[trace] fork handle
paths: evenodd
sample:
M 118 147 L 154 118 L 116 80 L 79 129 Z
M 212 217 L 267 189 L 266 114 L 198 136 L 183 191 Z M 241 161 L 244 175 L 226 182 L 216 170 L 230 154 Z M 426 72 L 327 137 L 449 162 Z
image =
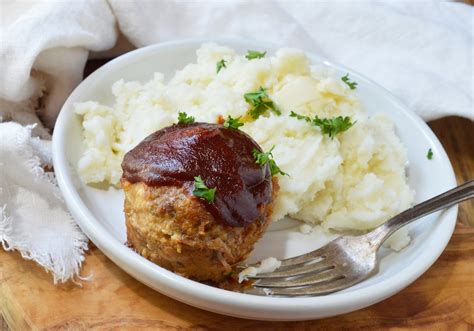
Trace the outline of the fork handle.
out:
M 416 205 L 393 217 L 366 235 L 373 245 L 380 246 L 389 236 L 402 227 L 424 216 L 449 207 L 474 197 L 474 180 L 471 180 L 463 184 L 441 194 Z

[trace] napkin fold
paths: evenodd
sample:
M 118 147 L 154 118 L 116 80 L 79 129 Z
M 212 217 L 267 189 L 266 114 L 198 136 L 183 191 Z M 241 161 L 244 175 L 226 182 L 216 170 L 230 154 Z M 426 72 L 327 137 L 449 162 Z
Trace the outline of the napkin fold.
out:
M 54 282 L 64 282 L 75 277 L 79 277 L 80 267 L 84 259 L 84 252 L 87 248 L 87 238 L 79 229 L 66 209 L 59 190 L 55 181 L 54 174 L 47 170 L 52 168 L 50 141 L 31 136 L 32 125 L 25 127 L 13 122 L 0 123 L 0 202 L 0 242 L 5 250 L 18 250 L 24 258 L 35 261 L 48 271 L 52 273 Z
M 105 50 L 119 52 L 129 49 L 120 42 L 127 39 L 136 47 L 182 38 L 201 38 L 238 37 L 302 48 L 319 54 L 334 62 L 344 64 L 374 80 L 391 91 L 424 119 L 428 120 L 448 115 L 458 115 L 474 119 L 473 48 L 474 8 L 460 3 L 432 1 L 355 1 L 351 2 L 331 1 L 179 1 L 84 0 L 80 1 L 33 1 L 1 2 L 2 19 L 0 23 L 0 122 L 17 122 L 27 127 L 12 123 L 0 123 L 0 239 L 5 249 L 20 251 L 24 257 L 35 260 L 53 274 L 55 281 L 63 282 L 78 275 L 87 241 L 66 210 L 54 181 L 54 174 L 41 170 L 51 162 L 51 150 L 47 141 L 61 106 L 74 87 L 80 82 L 88 55 L 103 56 Z

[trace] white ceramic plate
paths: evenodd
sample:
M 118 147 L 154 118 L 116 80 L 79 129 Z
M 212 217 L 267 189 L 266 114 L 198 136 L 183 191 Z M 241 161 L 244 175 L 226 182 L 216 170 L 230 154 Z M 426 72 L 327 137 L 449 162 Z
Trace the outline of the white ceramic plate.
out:
M 73 103 L 93 100 L 112 105 L 111 84 L 119 79 L 148 81 L 156 71 L 162 72 L 169 78 L 176 70 L 195 60 L 195 51 L 204 40 L 187 40 L 154 45 L 136 50 L 111 61 L 96 71 L 78 86 L 65 103 L 57 121 L 53 138 L 54 166 L 58 182 L 70 211 L 85 233 L 103 253 L 129 274 L 156 290 L 185 303 L 211 311 L 238 317 L 267 320 L 298 320 L 313 319 L 342 314 L 369 306 L 396 293 L 414 281 L 433 264 L 448 243 L 454 229 L 457 212 L 457 207 L 424 218 L 411 226 L 412 243 L 400 253 L 382 249 L 379 272 L 369 279 L 347 290 L 320 297 L 293 298 L 261 297 L 226 291 L 183 278 L 148 261 L 124 245 L 126 235 L 124 223 L 122 192 L 113 188 L 101 189 L 85 185 L 79 180 L 75 167 L 83 149 L 80 120 L 73 112 Z M 308 54 L 312 61 L 331 67 L 341 76 L 347 73 L 358 83 L 357 92 L 365 108 L 369 113 L 384 112 L 395 122 L 397 132 L 407 149 L 410 163 L 408 167 L 410 185 L 416 192 L 416 202 L 422 201 L 455 186 L 456 182 L 451 165 L 443 148 L 428 126 L 384 89 L 368 79 L 344 67 L 332 64 L 315 55 Z M 291 222 L 277 222 L 271 226 L 257 245 L 250 260 L 273 256 L 280 258 L 290 257 L 314 249 L 333 239 L 319 231 L 306 235 L 298 232 L 297 225 Z M 265 49 L 271 53 L 280 47 L 241 40 L 230 39 L 217 41 L 245 54 L 248 49 Z M 434 160 L 427 160 L 426 153 L 430 147 L 434 153 Z

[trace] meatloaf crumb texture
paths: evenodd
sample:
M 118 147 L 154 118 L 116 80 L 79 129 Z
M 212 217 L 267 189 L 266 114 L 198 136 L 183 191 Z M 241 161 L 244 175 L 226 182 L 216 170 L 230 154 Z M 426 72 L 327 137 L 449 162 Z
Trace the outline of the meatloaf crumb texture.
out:
M 217 222 L 204 206 L 205 202 L 190 194 L 189 190 L 184 187 L 170 186 L 149 186 L 142 182 L 131 183 L 122 178 L 122 184 L 125 194 L 125 202 L 124 206 L 126 218 L 127 238 L 129 245 L 140 254 L 151 261 L 167 269 L 186 277 L 200 281 L 212 281 L 218 283 L 225 279 L 231 272 L 234 265 L 246 259 L 252 250 L 255 242 L 260 238 L 267 227 L 272 209 L 272 203 L 261 206 L 262 220 L 254 222 L 245 227 L 233 227 Z M 278 185 L 274 177 L 273 184 L 273 196 L 275 196 Z

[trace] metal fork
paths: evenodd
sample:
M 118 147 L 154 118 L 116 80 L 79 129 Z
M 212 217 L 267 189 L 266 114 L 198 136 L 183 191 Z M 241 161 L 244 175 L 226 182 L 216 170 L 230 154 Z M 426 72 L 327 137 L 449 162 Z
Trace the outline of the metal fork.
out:
M 314 251 L 295 257 L 283 260 L 280 267 L 273 272 L 259 274 L 254 277 L 247 277 L 254 282 L 251 287 L 243 292 L 250 294 L 291 297 L 300 296 L 316 296 L 342 290 L 354 285 L 369 277 L 377 268 L 378 264 L 377 257 L 377 251 L 386 239 L 393 233 L 402 227 L 424 216 L 474 197 L 474 179 L 466 183 L 417 205 L 397 215 L 368 233 L 357 236 L 342 236 L 332 241 L 326 245 Z

